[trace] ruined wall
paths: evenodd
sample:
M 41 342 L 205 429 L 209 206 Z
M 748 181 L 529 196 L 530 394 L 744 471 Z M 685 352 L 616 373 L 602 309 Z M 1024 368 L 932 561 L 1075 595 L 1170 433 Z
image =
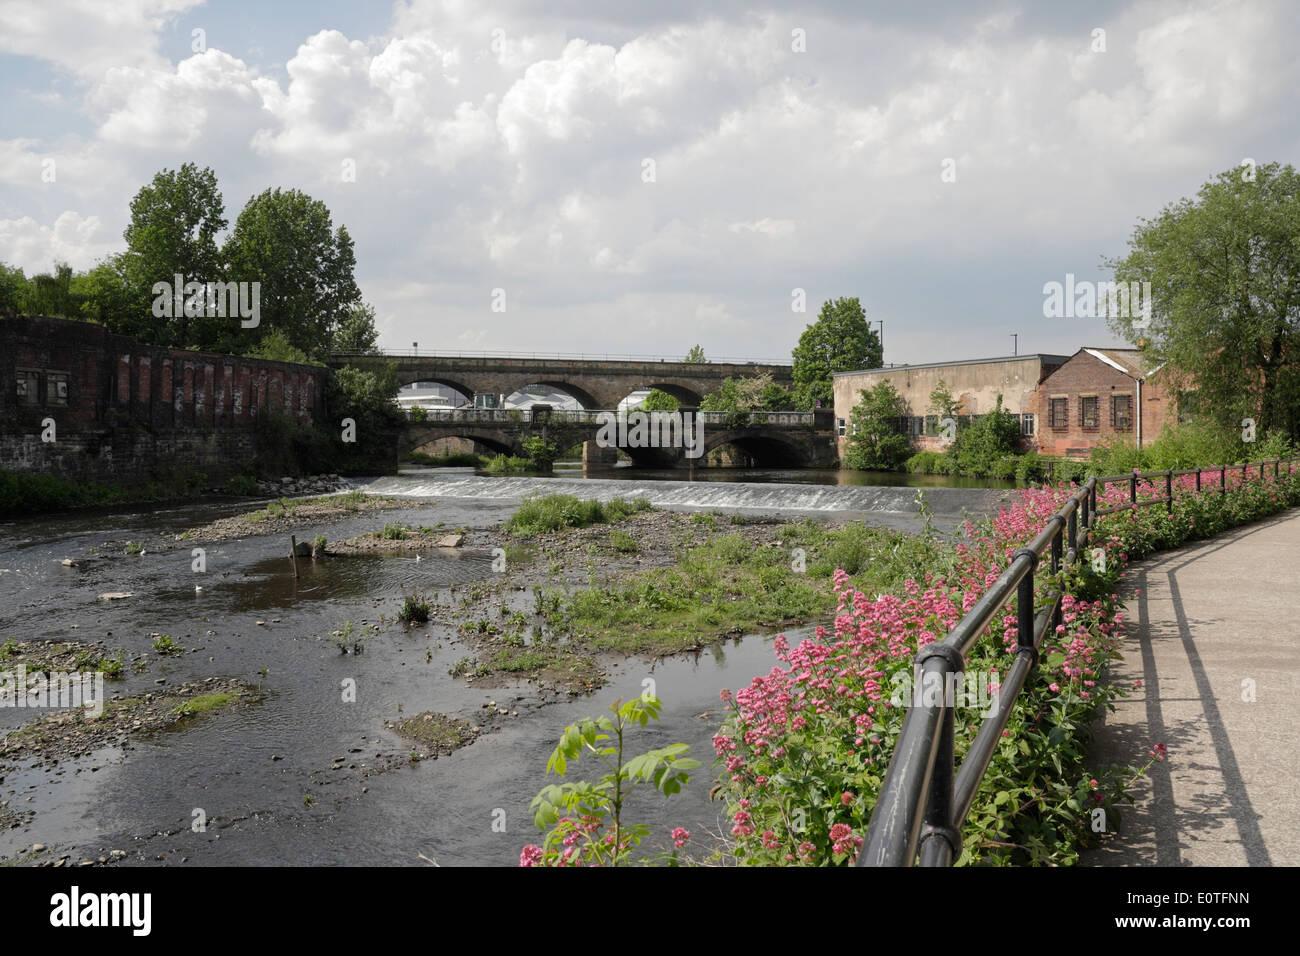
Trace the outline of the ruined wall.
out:
M 283 409 L 296 427 L 311 428 L 322 420 L 328 372 L 326 368 L 148 346 L 97 325 L 61 319 L 28 317 L 0 320 L 0 469 L 128 485 L 202 472 L 213 482 L 240 471 L 256 456 L 257 421 L 272 408 Z

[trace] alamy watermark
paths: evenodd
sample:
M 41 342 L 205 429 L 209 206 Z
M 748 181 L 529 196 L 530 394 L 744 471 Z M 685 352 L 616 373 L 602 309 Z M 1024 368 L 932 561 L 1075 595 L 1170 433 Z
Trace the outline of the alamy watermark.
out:
M 243 329 L 257 328 L 260 323 L 260 282 L 186 282 L 182 274 L 175 274 L 172 282 L 162 281 L 154 283 L 151 290 L 155 297 L 152 304 L 152 314 L 158 318 L 239 317 Z
M 700 458 L 704 452 L 703 418 L 698 413 L 687 417 L 679 411 L 635 411 L 625 415 L 617 415 L 613 412 L 606 411 L 598 414 L 595 419 L 600 426 L 595 439 L 598 447 L 649 448 L 683 448 L 688 458 Z
M 45 708 L 63 708 L 84 707 L 90 717 L 99 718 L 104 711 L 104 675 L 103 671 L 66 673 L 34 671 L 29 673 L 23 663 L 14 671 L 0 671 L 0 707 Z
M 1000 676 L 995 672 L 974 671 L 945 673 L 923 670 L 916 676 L 908 669 L 893 674 L 892 681 L 894 686 L 890 701 L 893 706 L 971 708 L 979 709 L 986 719 L 996 711 L 1000 697 Z
M 1134 318 L 1133 326 L 1141 330 L 1149 326 L 1152 315 L 1152 295 L 1150 282 L 1095 282 L 1088 280 L 1076 281 L 1073 273 L 1066 273 L 1065 282 L 1050 281 L 1044 284 L 1042 291 L 1044 295 L 1043 313 L 1046 318 Z

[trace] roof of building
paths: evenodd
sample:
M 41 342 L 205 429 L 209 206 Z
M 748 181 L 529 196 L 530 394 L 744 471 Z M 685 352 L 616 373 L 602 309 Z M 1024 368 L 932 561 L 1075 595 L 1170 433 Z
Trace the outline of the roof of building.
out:
M 1025 361 L 1037 358 L 1051 364 L 1062 364 L 1073 356 L 1042 353 L 1031 353 L 1024 355 L 1019 355 L 928 363 L 902 364 L 879 368 L 856 370 L 833 373 L 834 376 L 896 371 L 908 369 L 935 368 L 966 365 L 989 364 L 1014 361 Z
M 1144 378 L 1154 373 L 1158 368 L 1148 369 L 1143 353 L 1136 349 L 1082 347 L 1076 355 L 1085 352 L 1134 379 Z

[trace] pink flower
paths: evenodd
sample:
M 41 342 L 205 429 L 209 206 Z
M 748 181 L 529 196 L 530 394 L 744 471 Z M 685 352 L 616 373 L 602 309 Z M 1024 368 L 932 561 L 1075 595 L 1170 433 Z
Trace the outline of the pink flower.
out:
M 523 848 L 520 855 L 520 867 L 531 867 L 540 865 L 544 853 L 540 847 L 533 845 L 528 845 Z
M 680 826 L 673 830 L 671 835 L 673 840 L 674 847 L 681 849 L 690 838 L 690 832 Z
M 845 806 L 849 806 L 853 804 L 854 798 L 850 792 L 846 791 L 841 795 L 841 803 Z
M 1053 683 L 1049 685 L 1049 690 L 1054 693 L 1058 693 L 1061 689 L 1057 683 Z

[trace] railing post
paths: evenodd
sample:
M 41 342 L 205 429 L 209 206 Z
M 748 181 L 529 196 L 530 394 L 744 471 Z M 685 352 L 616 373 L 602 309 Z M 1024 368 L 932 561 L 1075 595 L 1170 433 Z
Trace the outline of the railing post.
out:
M 1198 494 L 1201 492 L 1202 482 L 1202 469 L 1198 466 L 1195 475 L 1195 487 Z
M 1134 511 L 1136 511 L 1138 474 L 1136 469 L 1130 478 L 1130 500 Z
M 1280 459 L 1274 461 L 1274 476 L 1275 478 L 1279 477 L 1280 473 Z
M 1264 461 L 1260 461 L 1260 478 L 1262 481 L 1265 477 L 1265 465 Z
M 1077 507 L 1071 510 L 1068 520 L 1068 526 L 1067 553 L 1076 551 L 1077 535 Z
M 1172 474 L 1172 469 L 1165 471 L 1165 483 L 1167 503 L 1167 512 L 1172 515 L 1173 507 Z
M 938 750 L 932 775 L 925 819 L 918 845 L 921 866 L 951 866 L 960 853 L 961 843 L 960 831 L 952 826 L 955 767 L 955 702 L 944 700 Z M 944 680 L 944 697 L 948 695 L 949 680 Z
M 1221 495 L 1226 496 L 1226 466 L 1222 466 L 1220 470 L 1221 472 Z

